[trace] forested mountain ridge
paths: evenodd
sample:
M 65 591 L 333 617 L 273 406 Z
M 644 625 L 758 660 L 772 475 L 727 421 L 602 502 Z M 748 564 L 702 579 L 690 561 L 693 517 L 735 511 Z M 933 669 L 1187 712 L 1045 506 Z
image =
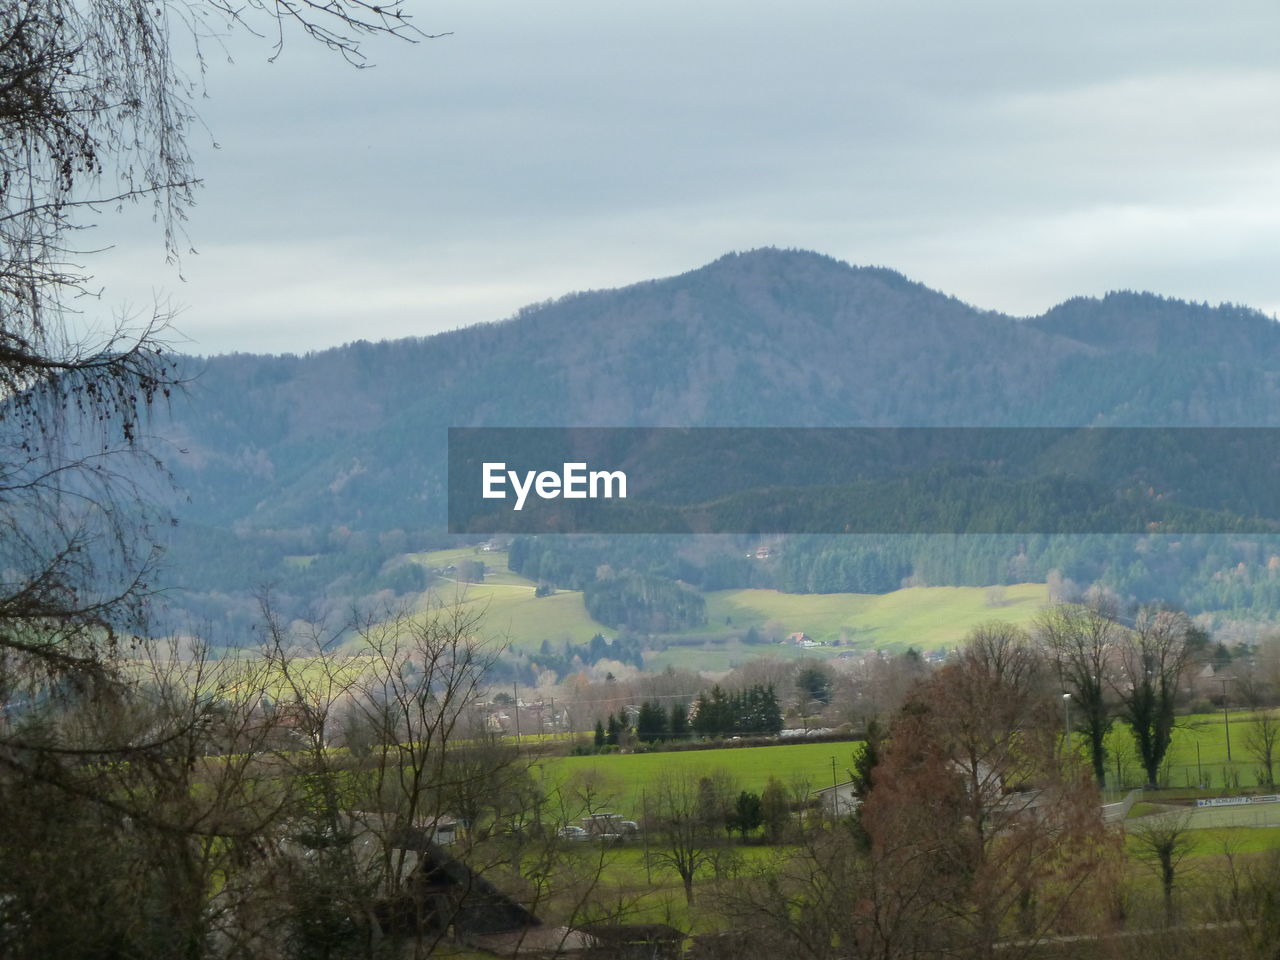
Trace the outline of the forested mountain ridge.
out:
M 355 527 L 367 511 L 361 492 L 390 483 L 399 510 L 406 492 L 430 498 L 446 426 L 667 425 L 815 426 L 840 425 L 1262 425 L 1280 422 L 1280 326 L 1258 312 L 1231 306 L 1211 308 L 1136 293 L 1073 300 L 1027 321 L 973 308 L 881 268 L 855 268 L 818 254 L 762 250 L 725 257 L 691 273 L 616 290 L 577 294 L 526 309 L 513 319 L 418 339 L 348 345 L 300 357 L 233 355 L 190 361 L 194 382 L 165 430 L 185 453 L 167 456 L 193 491 L 192 515 L 222 523 L 284 520 L 322 505 L 349 513 Z
M 175 510 L 183 522 L 170 543 L 173 581 L 189 588 L 233 590 L 276 569 L 281 555 L 319 556 L 326 562 L 311 572 L 318 584 L 332 574 L 372 588 L 395 552 L 419 548 L 443 527 L 445 430 L 451 426 L 570 426 L 1263 425 L 1280 424 L 1280 325 L 1255 310 L 1229 305 L 1213 307 L 1131 292 L 1072 299 L 1037 317 L 1020 319 L 973 307 L 880 267 L 855 267 L 815 253 L 766 249 L 726 256 L 690 273 L 613 290 L 579 293 L 524 309 L 511 319 L 420 338 L 348 345 L 303 356 L 230 355 L 184 361 L 192 383 L 156 430 L 167 442 L 157 450 L 190 498 Z M 219 574 L 217 557 L 229 552 L 226 570 Z

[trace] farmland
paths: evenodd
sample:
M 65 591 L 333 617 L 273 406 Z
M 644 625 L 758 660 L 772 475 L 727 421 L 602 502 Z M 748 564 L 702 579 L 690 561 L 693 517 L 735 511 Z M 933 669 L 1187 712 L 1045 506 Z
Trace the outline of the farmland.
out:
M 1179 716 L 1174 730 L 1169 754 L 1166 760 L 1164 782 L 1173 790 L 1183 789 L 1202 784 L 1216 792 L 1231 788 L 1250 788 L 1264 781 L 1259 764 L 1249 746 L 1252 732 L 1257 725 L 1252 711 L 1233 711 L 1230 716 L 1231 762 L 1227 762 L 1227 725 L 1222 712 Z M 1117 721 L 1108 736 L 1109 774 L 1113 781 L 1118 769 L 1122 783 L 1128 786 L 1140 786 L 1143 777 L 1136 761 L 1132 738 L 1126 727 Z M 1280 779 L 1280 762 L 1275 772 Z
M 707 622 L 703 627 L 655 639 L 654 649 L 645 655 L 646 668 L 659 670 L 669 665 L 704 670 L 725 670 L 764 653 L 784 658 L 833 657 L 844 651 L 934 649 L 954 646 L 974 624 L 996 619 L 1027 626 L 1047 599 L 1044 584 L 1025 583 L 996 589 L 977 587 L 911 587 L 885 594 L 788 594 L 762 588 L 706 592 Z M 412 559 L 439 571 L 472 559 L 486 564 L 483 583 L 462 583 L 446 572 L 422 600 L 423 605 L 460 602 L 483 612 L 487 633 L 531 654 L 543 644 L 584 643 L 597 633 L 613 638 L 616 632 L 589 617 L 579 591 L 559 590 L 547 597 L 534 597 L 535 584 L 508 569 L 505 553 L 467 548 L 412 555 Z M 740 638 L 753 626 L 769 639 L 804 632 L 820 645 L 808 649 L 786 644 L 745 645 Z
M 834 758 L 836 781 L 844 782 L 860 744 L 853 741 L 815 743 L 797 742 L 774 745 L 681 751 L 550 757 L 537 761 L 537 774 L 549 788 L 568 786 L 589 779 L 605 797 L 612 797 L 619 812 L 634 814 L 639 810 L 643 791 L 661 772 L 671 770 L 724 771 L 743 789 L 758 793 L 772 776 L 786 785 L 816 790 L 832 784 Z M 1173 798 L 1187 795 L 1185 780 L 1208 784 L 1204 795 L 1218 795 L 1228 790 L 1252 788 L 1257 784 L 1257 765 L 1245 746 L 1249 730 L 1256 724 L 1249 713 L 1242 712 L 1232 716 L 1233 763 L 1226 764 L 1225 727 L 1221 713 L 1183 716 L 1175 729 L 1165 781 Z M 1142 775 L 1134 759 L 1130 733 L 1117 722 L 1107 738 L 1112 760 L 1108 770 L 1116 770 L 1115 755 L 1121 758 L 1120 768 L 1125 789 L 1141 785 Z M 1275 822 L 1280 825 L 1280 805 L 1275 806 Z M 1195 763 L 1199 744 L 1200 766 Z
M 835 759 L 835 778 L 841 782 L 848 781 L 854 753 L 861 745 L 854 742 L 800 743 L 723 749 L 550 758 L 543 762 L 539 775 L 546 778 L 547 785 L 572 790 L 576 784 L 591 783 L 618 812 L 633 816 L 640 814 L 645 787 L 667 771 L 690 771 L 700 774 L 722 770 L 732 777 L 740 789 L 760 793 L 771 776 L 806 793 L 832 784 L 833 775 L 832 760 Z

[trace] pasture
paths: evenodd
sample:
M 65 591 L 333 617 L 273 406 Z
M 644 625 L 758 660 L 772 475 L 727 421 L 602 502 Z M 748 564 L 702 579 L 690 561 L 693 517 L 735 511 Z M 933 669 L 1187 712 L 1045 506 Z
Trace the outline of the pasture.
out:
M 560 788 L 571 793 L 589 788 L 596 792 L 597 809 L 608 809 L 633 819 L 640 815 L 647 787 L 667 772 L 686 773 L 699 777 L 722 771 L 731 778 L 737 789 L 760 793 L 772 775 L 790 790 L 805 794 L 832 785 L 834 757 L 836 781 L 847 782 L 855 751 L 862 749 L 859 742 L 846 741 L 830 743 L 792 743 L 773 746 L 571 757 L 552 757 L 538 762 L 534 773 L 545 780 L 548 789 Z
M 844 647 L 904 651 L 909 647 L 924 650 L 955 645 L 974 625 L 994 619 L 1027 626 L 1047 601 L 1047 588 L 1042 584 L 1026 583 L 996 589 L 981 587 L 909 587 L 886 594 L 787 594 L 772 590 L 736 590 L 708 593 L 708 623 L 719 623 L 729 616 L 737 627 L 774 625 L 781 634 L 803 631 L 818 642 L 841 641 Z
M 1214 795 L 1234 789 L 1252 788 L 1267 782 L 1256 747 L 1258 725 L 1251 710 L 1232 711 L 1226 719 L 1221 712 L 1181 716 L 1176 721 L 1171 747 L 1163 769 L 1162 784 L 1176 790 L 1201 786 Z M 1131 787 L 1140 786 L 1144 781 L 1131 733 L 1118 719 L 1107 736 L 1109 786 L 1117 781 Z M 1280 780 L 1280 743 L 1277 742 L 1275 776 Z M 1227 758 L 1228 718 L 1231 747 L 1231 762 Z M 1083 738 L 1077 735 L 1077 749 L 1083 749 Z
M 660 670 L 669 665 L 708 671 L 725 670 L 763 654 L 787 659 L 834 656 L 848 650 L 928 650 L 953 646 L 976 624 L 995 619 L 1027 626 L 1047 600 L 1045 585 L 1030 583 L 999 588 L 973 587 L 912 587 L 885 594 L 791 594 L 759 589 L 706 592 L 707 622 L 703 627 L 662 638 L 645 657 L 647 669 Z M 549 597 L 534 597 L 535 583 L 508 569 L 506 553 L 470 547 L 411 555 L 410 559 L 441 571 L 469 559 L 486 564 L 483 583 L 460 583 L 446 572 L 422 598 L 422 609 L 434 604 L 461 603 L 483 613 L 486 634 L 531 654 L 546 640 L 556 647 L 566 641 L 581 645 L 597 633 L 613 638 L 617 632 L 590 618 L 579 591 L 559 590 Z M 743 644 L 739 638 L 751 627 L 772 638 L 802 631 L 818 642 L 841 645 L 806 648 L 776 643 Z

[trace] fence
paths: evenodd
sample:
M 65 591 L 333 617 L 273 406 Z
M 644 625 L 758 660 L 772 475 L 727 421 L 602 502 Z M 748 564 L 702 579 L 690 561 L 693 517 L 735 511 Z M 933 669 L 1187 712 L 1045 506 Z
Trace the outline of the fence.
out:
M 1139 789 L 1129 790 L 1119 801 L 1104 804 L 1102 808 L 1104 821 L 1108 824 L 1123 821 L 1127 816 L 1134 803 L 1140 799 L 1143 791 Z
M 1182 764 L 1166 764 L 1160 767 L 1157 785 L 1163 788 L 1196 788 L 1227 791 L 1260 787 L 1275 787 L 1280 779 L 1280 749 L 1278 749 L 1276 767 L 1269 776 L 1265 769 L 1251 760 L 1243 760 L 1231 763 L 1213 762 Z M 1117 801 L 1130 790 L 1148 786 L 1145 772 L 1135 764 L 1123 764 L 1119 768 L 1113 763 L 1108 765 L 1106 788 L 1104 798 L 1109 801 Z

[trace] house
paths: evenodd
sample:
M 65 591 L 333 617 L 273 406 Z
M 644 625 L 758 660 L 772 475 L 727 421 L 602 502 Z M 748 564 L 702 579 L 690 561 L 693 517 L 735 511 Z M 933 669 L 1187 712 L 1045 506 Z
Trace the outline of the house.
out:
M 752 938 L 750 934 L 742 931 L 721 931 L 713 933 L 701 934 L 693 937 L 687 960 L 738 960 L 752 955 L 753 950 L 759 946 Z
M 414 933 L 423 929 L 442 931 L 451 930 L 460 939 L 491 934 L 507 933 L 541 926 L 541 921 L 525 906 L 499 890 L 489 881 L 429 839 L 427 831 L 410 828 L 390 839 L 390 847 L 416 854 L 416 862 L 406 878 L 401 895 L 382 902 L 379 919 L 389 933 Z
M 595 960 L 674 960 L 680 957 L 685 933 L 664 924 L 548 926 L 526 905 L 504 891 L 441 846 L 459 827 L 456 818 L 440 815 L 422 818 L 409 825 L 379 812 L 362 812 L 351 815 L 339 829 L 282 838 L 282 852 L 306 861 L 320 848 L 345 843 L 358 861 L 370 866 L 381 862 L 382 852 L 390 852 L 394 873 L 385 895 L 369 906 L 381 936 L 408 940 L 422 938 L 449 940 L 492 956 L 539 960 L 574 957 Z M 626 823 L 612 814 L 600 814 L 602 829 L 611 817 L 625 829 Z
M 615 925 L 593 924 L 580 926 L 575 929 L 586 936 L 590 950 L 585 956 L 606 958 L 613 960 L 678 960 L 682 955 L 683 942 L 686 936 L 683 932 L 665 923 Z
M 666 924 L 586 924 L 576 927 L 541 927 L 469 938 L 471 945 L 500 957 L 518 957 L 522 960 L 550 960 L 573 957 L 588 960 L 678 960 L 682 955 L 682 946 L 687 934 Z
M 833 817 L 840 817 L 852 814 L 862 802 L 856 795 L 856 783 L 851 780 L 846 782 L 838 784 L 815 791 L 822 809 L 826 815 Z
M 1207 698 L 1216 703 L 1220 703 L 1225 691 L 1226 696 L 1231 697 L 1232 693 L 1229 686 L 1237 678 L 1228 670 L 1219 665 L 1207 664 L 1192 675 L 1190 683 L 1193 696 Z

